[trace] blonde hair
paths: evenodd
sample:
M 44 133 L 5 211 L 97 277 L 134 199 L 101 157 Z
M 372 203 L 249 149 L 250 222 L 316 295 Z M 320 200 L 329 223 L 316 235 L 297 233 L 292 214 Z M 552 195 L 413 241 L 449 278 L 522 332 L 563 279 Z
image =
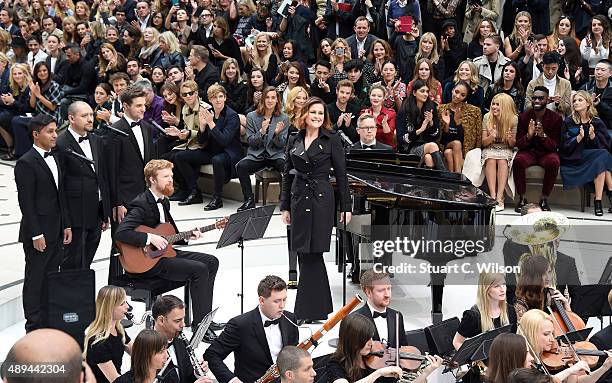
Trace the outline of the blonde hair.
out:
M 76 19 L 77 18 L 78 21 L 87 21 L 89 20 L 91 11 L 89 6 L 88 5 L 85 1 L 77 1 L 75 4 L 74 11 L 75 11 L 74 15 Z M 79 18 L 81 17 L 76 14 L 76 6 L 83 6 L 85 9 L 85 14 L 84 18 Z
M 336 56 L 335 51 L 336 47 L 340 44 L 344 44 L 344 49 L 345 51 L 343 56 L 344 58 L 344 63 L 348 62 L 351 58 L 351 50 L 349 45 L 347 41 L 343 38 L 336 38 L 332 44 L 331 48 L 332 50 L 330 56 L 330 60 L 332 65 L 335 66 L 338 62 L 338 56 Z
M 2 52 L 0 52 L 0 63 L 5 63 L 10 64 L 10 61 L 6 54 Z
M 163 40 L 166 45 L 168 48 L 168 52 L 170 53 L 179 52 L 180 54 L 180 47 L 179 42 L 176 36 L 173 32 L 169 31 L 162 32 L 159 36 L 158 40 Z
M 14 96 L 18 96 L 21 92 L 27 88 L 29 83 L 32 79 L 30 71 L 30 65 L 22 63 L 18 63 L 12 65 L 10 69 L 9 81 L 9 85 L 12 91 Z M 14 79 L 13 74 L 15 69 L 21 70 L 24 74 L 24 84 L 21 89 Z
M 0 52 L 4 53 L 8 52 L 9 48 L 10 48 L 11 36 L 9 32 L 5 30 L 0 28 Z
M 576 96 L 580 96 L 587 102 L 588 106 L 586 111 L 589 121 L 598 116 L 597 111 L 593 103 L 591 95 L 587 91 L 583 90 L 579 90 L 574 93 L 571 98 L 572 102 L 572 112 L 571 116 L 573 121 L 578 124 L 582 122 L 579 113 L 574 110 L 573 105 L 573 101 Z
M 514 21 L 513 29 L 509 37 L 510 41 L 515 41 L 519 38 L 518 34 L 517 25 L 517 20 L 521 17 L 527 17 L 529 20 L 529 28 L 528 35 L 532 34 L 532 17 L 530 13 L 526 11 L 521 11 L 517 13 L 517 14 Z
M 477 296 L 477 301 L 476 305 L 480 314 L 480 320 L 482 332 L 485 332 L 494 329 L 493 321 L 488 312 L 489 308 L 490 298 L 488 294 L 489 289 L 500 281 L 505 285 L 505 279 L 503 274 L 481 272 L 479 278 Z M 509 318 L 507 312 L 507 300 L 499 301 L 500 315 L 500 322 L 502 326 L 509 324 Z
M 539 338 L 540 326 L 543 320 L 548 320 L 554 325 L 553 321 L 549 315 L 543 311 L 538 309 L 531 309 L 526 312 L 519 321 L 519 327 L 518 334 L 523 335 L 536 353 L 533 357 L 538 357 L 542 354 L 543 350 L 540 345 L 538 340 Z
M 96 316 L 94 320 L 88 327 L 85 334 L 83 358 L 86 358 L 89 346 L 89 341 L 93 338 L 92 346 L 97 343 L 109 338 L 112 328 L 116 328 L 118 335 L 122 336 L 122 342 L 125 343 L 125 331 L 120 320 L 115 321 L 112 316 L 114 308 L 122 304 L 126 299 L 126 291 L 121 287 L 110 285 L 101 288 L 98 293 L 96 300 Z
M 271 44 L 271 39 L 269 35 L 265 32 L 261 32 L 256 35 L 254 46 L 254 63 L 258 66 L 265 71 L 268 69 L 269 61 L 272 54 L 273 54 Z M 258 40 L 261 36 L 265 37 L 268 43 L 268 48 L 266 52 L 263 57 L 261 57 L 259 51 L 256 46 Z
M 295 116 L 296 110 L 295 104 L 295 100 L 300 93 L 305 93 L 307 101 L 309 96 L 306 89 L 300 86 L 296 86 L 289 91 L 285 104 L 285 113 L 290 117 L 290 121 L 299 116 Z
M 159 40 L 160 33 L 159 32 L 156 28 L 152 27 L 148 27 L 143 31 L 142 38 L 142 44 L 140 44 L 144 47 L 149 47 L 155 44 L 158 44 Z M 144 40 L 144 32 L 146 31 L 148 30 L 152 31 L 153 35 L 153 39 L 150 44 L 152 45 L 147 46 Z
M 89 27 L 91 32 L 92 41 L 98 39 L 104 39 L 106 34 L 106 28 L 104 24 L 100 22 L 97 21 L 93 21 L 89 23 Z
M 169 161 L 157 159 L 158 160 L 151 160 L 145 165 L 144 170 L 144 176 L 147 187 L 151 187 L 150 177 L 155 178 L 160 170 L 169 169 L 173 169 L 173 163 Z
M 504 93 L 499 93 L 493 97 L 491 103 L 498 102 L 500 107 L 500 117 L 495 117 L 491 111 L 484 116 L 488 116 L 487 125 L 487 129 L 493 129 L 495 126 L 497 130 L 497 137 L 502 137 L 505 141 L 508 129 L 513 129 L 517 122 L 517 110 L 514 101 L 511 96 Z
M 415 57 L 415 61 L 419 61 L 422 58 L 428 58 L 433 64 L 437 64 L 440 58 L 438 51 L 438 45 L 436 37 L 433 33 L 429 32 L 424 33 L 419 42 L 418 52 Z M 426 41 L 432 42 L 433 46 L 429 57 L 425 57 L 422 52 L 421 47 L 421 42 Z
M 113 45 L 109 43 L 104 43 L 100 45 L 99 56 L 99 74 L 102 75 L 106 72 L 107 67 L 109 66 L 109 62 L 106 60 L 102 54 L 102 49 L 107 49 L 112 52 L 115 58 L 115 68 L 111 69 L 116 69 L 119 64 L 118 59 L 118 53 Z
M 470 60 L 463 60 L 458 66 L 455 72 L 455 75 L 453 80 L 455 84 L 460 80 L 459 75 L 459 71 L 461 67 L 465 64 L 469 67 L 471 74 L 469 81 L 469 85 L 472 91 L 473 92 L 477 90 L 480 82 L 478 70 L 475 64 Z

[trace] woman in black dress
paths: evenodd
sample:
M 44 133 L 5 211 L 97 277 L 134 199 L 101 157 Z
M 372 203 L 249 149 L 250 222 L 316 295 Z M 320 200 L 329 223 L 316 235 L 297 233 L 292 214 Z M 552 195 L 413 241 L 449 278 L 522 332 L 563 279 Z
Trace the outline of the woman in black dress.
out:
M 133 351 L 131 357 L 131 369 L 127 372 L 115 380 L 115 383 L 152 383 L 155 379 L 158 373 L 164 366 L 169 356 L 167 349 L 167 342 L 164 336 L 160 333 L 154 330 L 145 329 L 140 332 L 136 338 L 133 345 Z M 175 381 L 176 375 L 167 369 L 160 374 L 165 377 L 164 383 L 171 383 Z
M 360 383 L 373 382 L 382 377 L 390 377 L 397 378 L 403 376 L 402 368 L 394 365 L 388 366 L 376 370 L 366 366 L 365 359 L 372 350 L 373 342 L 372 338 L 375 333 L 375 326 L 372 320 L 357 312 L 343 319 L 340 325 L 338 344 L 336 351 L 331 356 L 326 367 L 327 383 L 341 383 L 356 382 Z M 427 383 L 427 376 L 441 366 L 443 360 L 437 356 L 428 355 L 427 358 L 430 363 L 412 383 Z
M 97 382 L 107 383 L 115 381 L 120 375 L 122 359 L 124 352 L 131 353 L 132 343 L 121 324 L 121 320 L 125 317 L 129 307 L 126 300 L 126 294 L 123 288 L 110 285 L 100 288 L 96 300 L 96 317 L 86 331 L 84 343 L 85 347 L 84 355 L 96 378 Z
M 280 207 L 283 223 L 292 225 L 290 242 L 292 251 L 296 251 L 298 255 L 300 274 L 294 312 L 298 318 L 305 320 L 315 320 L 326 319 L 333 309 L 328 277 L 322 254 L 329 251 L 331 234 L 336 218 L 336 210 L 342 211 L 340 223 L 351 221 L 351 208 L 346 171 L 344 151 L 340 137 L 332 132 L 332 127 L 325 104 L 321 99 L 314 97 L 307 101 L 297 122 L 298 133 L 289 139 L 285 155 L 286 161 L 282 179 L 282 189 Z M 330 170 L 333 166 L 339 195 L 339 206 L 335 206 L 334 191 L 330 181 Z

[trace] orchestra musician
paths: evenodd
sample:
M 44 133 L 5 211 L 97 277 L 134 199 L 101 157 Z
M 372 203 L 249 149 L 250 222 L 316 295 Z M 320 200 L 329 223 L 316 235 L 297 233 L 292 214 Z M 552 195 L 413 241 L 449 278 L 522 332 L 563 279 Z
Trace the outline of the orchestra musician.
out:
M 23 245 L 25 256 L 25 265 L 23 289 L 23 305 L 26 322 L 25 327 L 27 332 L 43 327 L 41 308 L 42 287 L 46 274 L 58 270 L 62 256 L 62 246 L 70 244 L 72 237 L 70 219 L 66 205 L 63 181 L 63 173 L 59 159 L 52 150 L 56 146 L 57 134 L 57 126 L 53 118 L 41 113 L 30 120 L 30 130 L 33 140 L 33 147 L 17 161 L 14 172 L 19 204 L 22 216 L 19 231 L 19 240 Z
M 73 239 L 71 244 L 67 247 L 62 268 L 67 269 L 76 269 L 81 268 L 81 259 L 84 239 L 84 261 L 83 268 L 89 268 L 97 250 L 101 237 L 101 232 L 110 227 L 111 205 L 110 191 L 108 181 L 105 157 L 104 145 L 101 138 L 91 133 L 93 129 L 93 111 L 87 103 L 80 101 L 75 101 L 68 108 L 68 117 L 70 125 L 57 139 L 58 148 L 64 150 L 69 149 L 92 160 L 96 164 L 90 164 L 81 159 L 67 153 L 63 153 L 62 162 L 66 199 L 72 225 Z
M 367 366 L 365 359 L 372 350 L 373 338 L 376 328 L 370 319 L 358 313 L 346 317 L 341 321 L 339 333 L 338 347 L 331 356 L 326 367 L 327 383 L 372 383 L 383 377 L 394 378 L 402 378 L 403 372 L 401 367 L 392 365 L 377 369 L 373 369 Z M 425 383 L 428 376 L 442 365 L 441 357 L 427 355 L 426 358 L 430 363 L 412 383 Z
M 151 312 L 154 322 L 154 329 L 159 332 L 164 336 L 170 358 L 172 359 L 165 371 L 164 375 L 170 379 L 174 379 L 183 383 L 211 383 L 210 378 L 206 377 L 197 378 L 194 371 L 185 342 L 181 340 L 178 336 L 183 330 L 185 326 L 185 305 L 179 298 L 173 295 L 165 295 L 158 298 L 154 303 L 152 307 Z M 201 366 L 205 372 L 208 368 L 207 363 L 202 361 Z
M 554 328 L 553 319 L 549 315 L 542 311 L 537 309 L 533 309 L 526 312 L 520 320 L 520 330 L 537 355 L 537 359 L 542 359 L 543 351 L 550 351 L 556 341 L 554 335 Z M 612 367 L 612 352 L 606 351 L 608 356 L 601 367 L 592 372 L 585 361 L 580 361 L 561 371 L 553 376 L 560 381 L 567 381 L 567 383 L 594 383 L 608 370 Z M 583 374 L 585 372 L 591 372 L 587 375 Z
M 133 344 L 131 359 L 131 369 L 116 379 L 114 383 L 153 383 L 157 375 L 157 372 L 163 368 L 168 358 L 167 344 L 163 335 L 154 330 L 144 329 L 136 337 Z M 163 374 L 164 378 L 164 383 L 174 383 L 179 381 L 166 378 Z
M 298 328 L 294 323 L 296 319 L 294 314 L 284 310 L 287 297 L 287 286 L 284 280 L 276 276 L 267 276 L 259 282 L 257 292 L 260 300 L 257 308 L 233 318 L 228 322 L 223 332 L 211 344 L 204 354 L 204 359 L 209 362 L 209 367 L 219 383 L 230 383 L 253 382 L 265 374 L 269 367 L 277 361 L 277 356 L 283 347 L 289 345 L 296 345 L 298 341 Z M 234 359 L 235 371 L 233 372 L 224 364 L 224 360 L 230 353 L 234 353 Z
M 390 308 L 392 293 L 392 288 L 389 274 L 376 272 L 372 269 L 364 272 L 360 279 L 361 288 L 367 297 L 367 301 L 362 307 L 355 311 L 355 315 L 360 314 L 370 319 L 375 326 L 375 333 L 372 340 L 385 342 L 391 347 L 397 347 L 395 327 L 396 328 L 397 313 L 399 313 L 399 322 L 400 346 L 408 345 L 404 328 L 403 317 L 402 313 Z
M 497 336 L 490 345 L 488 364 L 483 380 L 487 383 L 508 383 L 508 379 L 509 375 L 514 369 L 531 367 L 534 359 L 529 350 L 524 337 L 520 335 L 512 333 L 504 333 Z
M 121 322 L 128 310 L 125 290 L 120 287 L 109 285 L 101 288 L 98 293 L 96 300 L 96 316 L 94 320 L 86 330 L 84 343 L 85 347 L 83 355 L 96 377 L 96 382 L 102 383 L 113 382 L 120 376 L 122 362 L 124 351 L 131 355 L 132 342 L 122 326 Z
M 168 241 L 160 235 L 134 231 L 138 226 L 143 225 L 150 227 L 155 227 L 160 223 L 170 222 L 177 233 L 177 227 L 170 213 L 170 203 L 168 197 L 173 194 L 172 163 L 166 160 L 150 160 L 144 168 L 144 177 L 148 190 L 137 195 L 130 204 L 128 212 L 124 219 L 119 225 L 115 234 L 115 239 L 129 245 L 140 247 L 152 245 L 161 250 L 168 246 Z M 137 275 L 143 277 L 155 277 L 175 281 L 189 281 L 190 291 L 193 302 L 193 321 L 191 325 L 192 329 L 200 323 L 206 313 L 212 311 L 213 289 L 219 263 L 215 256 L 202 253 L 180 250 L 176 250 L 176 257 L 168 258 L 163 256 L 152 269 Z M 197 230 L 193 230 L 191 240 L 200 239 L 201 233 Z M 210 328 L 208 335 L 212 340 L 215 336 Z M 129 105 L 126 109 L 126 115 L 129 110 Z M 221 327 L 218 323 L 215 327 Z
M 285 166 L 282 176 L 282 188 L 280 206 L 283 222 L 291 227 L 290 250 L 297 251 L 300 272 L 295 307 L 296 316 L 303 320 L 316 320 L 325 319 L 333 310 L 333 306 L 327 273 L 322 254 L 329 251 L 331 233 L 336 219 L 336 210 L 341 210 L 340 223 L 351 221 L 351 205 L 346 172 L 344 149 L 340 137 L 332 132 L 331 124 L 325 103 L 320 98 L 312 97 L 306 103 L 297 124 L 299 130 L 297 134 L 290 137 L 287 145 Z M 334 169 L 339 195 L 339 205 L 336 209 L 334 192 L 330 180 L 330 168 Z
M 594 344 L 599 348 L 597 349 L 605 350 L 612 349 L 612 324 L 609 324 L 608 326 L 602 329 L 591 337 L 589 341 Z M 612 309 L 612 288 L 608 294 L 608 303 Z
M 279 371 L 281 383 L 313 383 L 316 375 L 316 373 L 313 367 L 313 362 L 310 354 L 306 350 L 293 346 L 285 346 L 280 352 L 277 358 L 277 366 Z

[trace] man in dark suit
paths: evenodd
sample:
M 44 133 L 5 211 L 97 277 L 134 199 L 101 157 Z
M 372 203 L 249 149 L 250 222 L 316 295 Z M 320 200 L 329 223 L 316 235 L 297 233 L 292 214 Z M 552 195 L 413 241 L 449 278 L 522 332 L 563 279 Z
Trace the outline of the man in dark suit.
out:
M 22 242 L 25 255 L 25 271 L 23 289 L 23 303 L 27 332 L 43 327 L 40 309 L 43 283 L 47 273 L 57 271 L 61 262 L 63 247 L 71 242 L 72 233 L 63 190 L 63 174 L 59 160 L 51 150 L 55 147 L 57 138 L 56 124 L 52 117 L 40 113 L 30 121 L 30 128 L 34 143 L 33 147 L 18 160 L 15 169 L 15 178 L 18 194 L 18 200 L 22 216 L 19 233 L 19 242 Z
M 57 144 L 58 148 L 62 150 L 62 168 L 64 172 L 64 181 L 65 191 L 73 232 L 73 240 L 67 251 L 62 267 L 70 269 L 82 268 L 89 268 L 97 250 L 100 240 L 102 231 L 110 227 L 111 205 L 110 193 L 108 184 L 104 149 L 102 139 L 95 135 L 90 133 L 93 129 L 93 111 L 87 103 L 80 101 L 75 101 L 68 109 L 68 117 L 71 125 L 58 137 Z M 82 159 L 67 152 L 69 150 L 88 158 L 95 163 L 91 164 Z
M 117 221 L 121 222 L 126 213 L 128 204 L 139 194 L 145 190 L 145 181 L 143 177 L 143 170 L 146 163 L 155 158 L 157 154 L 152 135 L 152 125 L 142 120 L 146 106 L 146 96 L 143 89 L 132 86 L 125 90 L 120 98 L 124 112 L 123 117 L 111 126 L 124 132 L 129 136 L 120 136 L 116 156 L 118 165 L 115 176 L 111 178 L 114 201 L 113 217 L 116 217 Z
M 351 50 L 351 57 L 363 60 L 365 61 L 372 44 L 378 37 L 369 34 L 370 28 L 370 24 L 365 16 L 358 16 L 354 23 L 354 31 L 355 33 L 347 38 L 347 42 Z
M 219 72 L 216 66 L 209 62 L 209 56 L 208 51 L 203 45 L 193 45 L 189 57 L 189 64 L 185 69 L 185 78 L 193 80 L 198 84 L 198 91 L 200 98 L 206 102 L 209 102 L 207 90 L 210 86 L 219 81 Z M 211 12 L 206 10 L 203 12 Z
M 210 369 L 215 376 L 219 383 L 228 383 L 253 382 L 260 378 L 276 360 L 279 353 L 284 346 L 298 344 L 298 329 L 295 323 L 296 319 L 294 314 L 284 310 L 287 294 L 287 287 L 285 282 L 277 276 L 266 276 L 258 285 L 259 306 L 253 310 L 231 319 L 227 324 L 225 329 L 206 351 L 203 358 L 208 361 Z M 223 361 L 233 351 L 235 371 L 231 372 Z
M 358 118 L 357 125 L 357 132 L 359 136 L 359 141 L 353 144 L 352 149 L 379 149 L 393 151 L 393 148 L 390 146 L 376 141 L 376 121 L 372 115 L 368 114 L 363 114 Z
M 178 233 L 177 227 L 170 213 L 170 203 L 168 197 L 172 195 L 174 191 L 172 176 L 172 163 L 165 160 L 152 160 L 144 167 L 144 176 L 147 184 L 148 190 L 137 195 L 130 203 L 127 214 L 119 225 L 115 234 L 115 239 L 123 243 L 140 248 L 151 245 L 158 249 L 166 248 L 169 244 L 165 237 L 156 234 L 137 232 L 136 228 L 141 225 L 154 228 L 161 223 L 170 223 Z M 175 281 L 189 281 L 190 291 L 193 303 L 193 320 L 192 327 L 198 325 L 206 313 L 212 311 L 212 304 L 214 283 L 219 263 L 217 258 L 208 254 L 180 250 L 176 249 L 176 257 L 168 258 L 161 258 L 151 270 L 135 275 L 139 277 L 152 277 Z M 198 230 L 194 230 L 191 239 L 197 239 L 202 235 Z M 220 325 L 214 325 L 211 329 L 222 329 Z M 215 335 L 209 330 L 209 340 Z M 182 241 L 175 244 L 186 244 Z
M 351 102 L 350 100 L 354 92 L 354 85 L 350 80 L 345 79 L 338 82 L 336 86 L 336 101 L 328 104 L 327 107 L 332 124 L 332 128 L 337 131 L 340 130 L 354 143 L 359 141 L 359 136 L 357 132 L 357 122 L 360 110 L 358 106 Z
M 360 279 L 361 287 L 367 297 L 367 302 L 355 312 L 368 317 L 376 325 L 376 331 L 373 340 L 378 341 L 386 340 L 387 344 L 391 347 L 396 347 L 397 343 L 396 338 L 396 331 L 397 315 L 399 314 L 399 339 L 400 346 L 408 345 L 404 329 L 403 316 L 400 312 L 390 308 L 392 293 L 392 288 L 388 273 L 378 273 L 371 269 L 364 272 Z
M 166 337 L 171 361 L 164 373 L 164 377 L 169 381 L 179 381 L 182 383 L 212 383 L 211 379 L 205 376 L 201 377 L 196 376 L 185 342 L 180 339 L 179 335 L 185 326 L 185 305 L 178 297 L 171 295 L 166 295 L 157 299 L 153 305 L 151 311 L 154 322 L 154 329 Z M 202 370 L 206 372 L 208 368 L 205 362 L 202 362 Z M 178 376 L 178 380 L 174 379 Z

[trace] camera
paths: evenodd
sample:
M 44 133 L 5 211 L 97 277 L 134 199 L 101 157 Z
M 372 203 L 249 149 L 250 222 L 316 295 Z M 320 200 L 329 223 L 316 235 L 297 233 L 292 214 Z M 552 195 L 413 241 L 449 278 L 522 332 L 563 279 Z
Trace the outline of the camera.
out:
M 343 48 L 336 48 L 335 51 L 335 55 L 337 56 L 341 56 L 345 54 L 345 49 Z

